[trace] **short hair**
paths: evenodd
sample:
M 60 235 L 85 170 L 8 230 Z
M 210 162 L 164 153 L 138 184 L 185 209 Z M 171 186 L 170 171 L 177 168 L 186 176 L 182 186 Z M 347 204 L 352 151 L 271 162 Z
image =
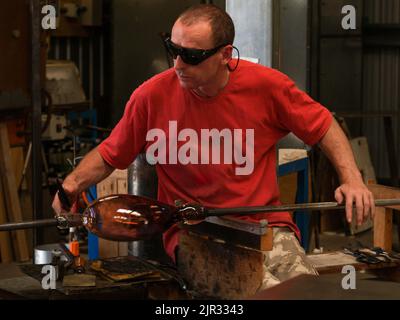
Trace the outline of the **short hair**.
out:
M 210 23 L 213 38 L 215 46 L 233 44 L 235 35 L 235 31 L 234 24 L 231 17 L 225 11 L 218 7 L 214 5 L 210 4 L 201 4 L 190 7 L 182 13 L 180 15 L 177 20 L 180 20 L 183 24 L 187 25 L 191 25 L 200 21 L 206 21 Z

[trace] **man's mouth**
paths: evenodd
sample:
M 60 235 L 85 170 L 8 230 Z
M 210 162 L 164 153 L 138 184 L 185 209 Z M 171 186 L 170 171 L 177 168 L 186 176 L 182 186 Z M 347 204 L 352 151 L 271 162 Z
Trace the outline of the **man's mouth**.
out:
M 191 78 L 192 77 L 179 73 L 177 73 L 178 77 L 183 80 L 187 80 Z

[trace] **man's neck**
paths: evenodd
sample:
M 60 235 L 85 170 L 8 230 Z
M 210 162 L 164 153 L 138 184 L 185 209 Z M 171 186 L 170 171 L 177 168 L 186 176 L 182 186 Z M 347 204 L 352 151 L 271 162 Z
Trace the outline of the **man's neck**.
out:
M 225 87 L 228 84 L 229 80 L 230 73 L 228 69 L 221 71 L 217 77 L 216 77 L 214 82 L 206 85 L 207 86 L 201 86 L 193 90 L 194 93 L 202 97 L 210 98 L 213 97 L 217 96 Z

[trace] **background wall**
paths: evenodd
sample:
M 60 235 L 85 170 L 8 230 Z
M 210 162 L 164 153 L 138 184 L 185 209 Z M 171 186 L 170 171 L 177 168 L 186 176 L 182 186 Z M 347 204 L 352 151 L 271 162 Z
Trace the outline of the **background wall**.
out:
M 113 1 L 112 18 L 112 38 L 111 42 L 112 50 L 112 99 L 113 109 L 111 121 L 114 125 L 122 115 L 126 103 L 134 89 L 146 80 L 158 73 L 167 69 L 168 65 L 164 48 L 158 32 L 170 32 L 174 22 L 179 14 L 185 9 L 190 6 L 202 2 L 198 0 L 153 0 L 149 1 L 137 0 L 119 0 Z M 215 1 L 215 4 L 224 7 L 224 1 Z
M 379 1 L 369 0 L 364 0 L 364 24 L 365 32 L 371 35 L 371 40 L 364 46 L 363 57 L 363 112 L 371 112 L 375 111 L 386 112 L 393 112 L 395 115 L 393 123 L 394 127 L 396 155 L 399 162 L 400 157 L 400 115 L 399 111 L 400 99 L 400 40 L 400 0 L 383 0 Z M 369 141 L 371 150 L 372 160 L 378 172 L 378 176 L 387 178 L 390 177 L 384 131 L 383 122 L 376 119 L 366 119 L 362 124 L 362 129 Z

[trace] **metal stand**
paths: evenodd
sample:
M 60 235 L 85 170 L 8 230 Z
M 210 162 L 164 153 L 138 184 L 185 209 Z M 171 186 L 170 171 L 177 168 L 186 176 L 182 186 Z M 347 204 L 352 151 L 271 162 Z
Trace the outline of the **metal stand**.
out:
M 32 167 L 33 176 L 32 180 L 33 218 L 35 220 L 43 218 L 42 188 L 41 159 L 41 153 L 40 149 L 41 145 L 41 50 L 40 29 L 41 6 L 39 1 L 35 0 L 30 0 L 30 7 L 31 29 L 31 92 L 32 114 Z M 33 249 L 42 242 L 41 232 L 36 228 L 33 232 Z

